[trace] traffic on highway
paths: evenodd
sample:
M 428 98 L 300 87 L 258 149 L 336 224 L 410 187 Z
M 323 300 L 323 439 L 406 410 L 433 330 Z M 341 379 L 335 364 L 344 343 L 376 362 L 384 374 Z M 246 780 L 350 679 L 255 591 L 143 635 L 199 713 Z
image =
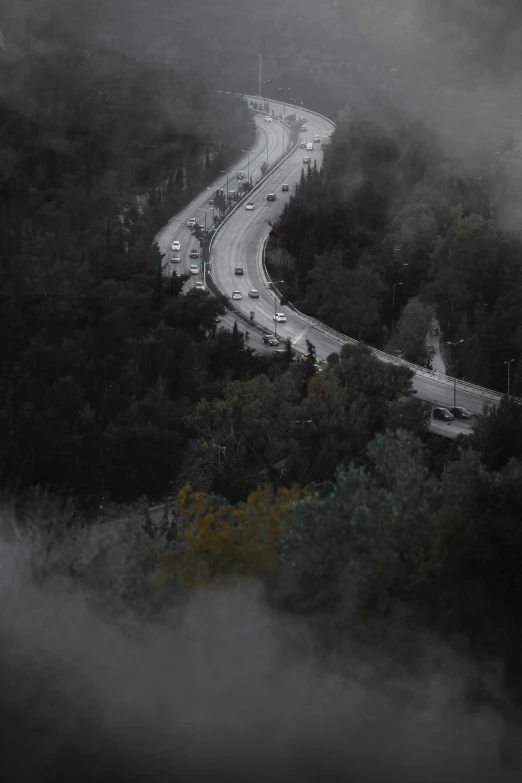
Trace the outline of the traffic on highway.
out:
M 271 168 L 281 158 L 281 162 L 238 205 L 221 225 L 212 242 L 209 266 L 215 286 L 230 299 L 234 309 L 222 319 L 222 326 L 232 327 L 237 318 L 236 310 L 243 315 L 243 331 L 247 330 L 249 320 L 254 328 L 249 329 L 249 346 L 258 350 L 275 351 L 282 341 L 290 340 L 296 350 L 305 353 L 307 339 L 314 344 L 318 358 L 323 359 L 346 343 L 357 342 L 332 330 L 314 319 L 282 305 L 274 289 L 284 281 L 269 281 L 264 266 L 264 251 L 271 225 L 291 197 L 304 169 L 315 164 L 321 166 L 323 154 L 320 141 L 333 131 L 335 126 L 330 120 L 312 112 L 304 112 L 306 116 L 295 148 L 283 157 L 289 129 L 275 118 L 268 124 L 263 114 L 255 114 L 257 132 L 255 148 L 239 162 L 235 171 L 226 173 L 171 221 L 157 236 L 157 241 L 168 264 L 179 274 L 192 273 L 186 287 L 206 288 L 204 269 L 199 258 L 197 265 L 190 257 L 200 247 L 192 232 L 195 222 L 208 227 L 212 225 L 214 206 L 208 202 L 219 187 L 227 188 L 237 172 L 249 168 L 253 181 L 260 180 L 260 167 L 267 160 Z M 439 373 L 411 366 L 415 372 L 413 387 L 418 397 L 438 407 L 462 406 L 473 415 L 481 412 L 485 403 L 497 404 L 501 394 L 453 379 Z M 471 432 L 472 419 L 456 418 L 446 420 L 433 418 L 431 431 L 452 438 Z M 270 109 L 283 116 L 284 105 L 270 100 Z M 373 351 L 383 361 L 404 362 L 379 351 Z M 244 96 L 249 101 L 259 100 L 254 96 Z

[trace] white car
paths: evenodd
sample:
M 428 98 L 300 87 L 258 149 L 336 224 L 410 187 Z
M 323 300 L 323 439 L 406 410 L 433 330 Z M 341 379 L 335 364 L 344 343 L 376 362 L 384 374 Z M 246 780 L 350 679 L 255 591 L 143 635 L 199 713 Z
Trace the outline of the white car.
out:
M 189 273 L 192 275 L 198 275 L 199 273 L 199 266 L 196 264 L 191 264 L 189 268 Z
M 273 122 L 272 117 L 268 116 L 265 117 L 265 122 Z
M 251 289 L 250 291 L 249 289 L 248 296 L 251 298 L 259 298 L 259 292 L 255 289 Z
M 316 142 L 320 142 L 320 135 L 314 135 L 313 137 L 313 141 Z
M 313 150 L 313 143 L 311 142 L 307 142 L 306 147 L 307 150 L 309 151 Z
M 234 292 L 233 290 L 232 299 L 235 300 L 241 300 L 242 296 L 240 291 L 235 290 Z
M 181 258 L 179 254 L 178 255 L 177 253 L 172 255 L 171 260 L 172 263 L 179 263 L 181 262 Z
M 181 250 L 181 246 L 179 241 L 175 240 L 176 241 L 173 241 L 171 245 L 171 249 L 174 251 L 179 251 Z
M 245 209 L 249 211 L 254 210 L 255 206 L 256 205 L 252 202 L 248 202 L 246 205 Z
M 200 290 L 204 290 L 204 283 L 201 281 L 196 281 L 195 284 L 195 289 Z
M 279 323 L 286 322 L 286 315 L 283 313 L 276 313 L 272 318 L 273 318 L 273 320 Z
M 190 252 L 189 257 L 192 258 L 199 258 L 199 251 L 196 249 L 192 249 Z
M 195 226 L 196 224 L 196 218 L 193 217 L 188 220 L 187 227 L 191 228 Z

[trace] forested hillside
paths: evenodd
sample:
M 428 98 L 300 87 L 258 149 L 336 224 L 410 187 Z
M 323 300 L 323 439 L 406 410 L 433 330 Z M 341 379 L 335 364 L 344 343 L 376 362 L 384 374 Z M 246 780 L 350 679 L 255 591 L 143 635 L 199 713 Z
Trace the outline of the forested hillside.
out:
M 522 243 L 512 232 L 502 230 L 496 222 L 491 180 L 473 177 L 462 162 L 444 156 L 431 132 L 424 125 L 407 121 L 399 112 L 389 109 L 342 118 L 325 155 L 323 169 L 304 169 L 297 191 L 275 225 L 268 254 L 269 268 L 286 278 L 285 296 L 302 310 L 326 322 L 339 331 L 380 348 L 401 349 L 406 359 L 424 365 L 428 360 L 424 337 L 429 328 L 431 307 L 438 318 L 446 340 L 460 345 L 445 348 L 454 375 L 502 391 L 506 391 L 506 362 L 511 360 L 512 392 L 522 392 L 522 263 Z M 514 140 L 507 140 L 504 156 L 514 155 Z
M 0 197 L 0 340 L 2 347 L 0 390 L 0 474 L 3 486 L 51 485 L 92 504 L 103 495 L 128 499 L 166 494 L 182 460 L 187 434 L 182 417 L 204 396 L 214 397 L 224 381 L 254 375 L 267 365 L 244 350 L 240 336 L 216 331 L 223 302 L 195 294 L 180 296 L 182 280 L 164 278 L 160 253 L 152 243 L 156 231 L 253 141 L 254 131 L 246 104 L 209 94 L 200 77 L 185 73 L 182 79 L 169 70 L 149 67 L 103 48 L 86 50 L 75 44 L 1 58 Z

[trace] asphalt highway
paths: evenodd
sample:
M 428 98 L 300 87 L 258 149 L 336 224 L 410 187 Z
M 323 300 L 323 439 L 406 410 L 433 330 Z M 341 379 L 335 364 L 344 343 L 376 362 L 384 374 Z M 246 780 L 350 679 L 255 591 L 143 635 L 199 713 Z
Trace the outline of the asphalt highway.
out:
M 320 167 L 323 154 L 316 141 L 311 152 L 297 147 L 246 200 L 254 202 L 255 210 L 247 211 L 244 202 L 223 224 L 213 243 L 210 259 L 213 280 L 222 293 L 231 299 L 234 291 L 239 291 L 242 299 L 231 302 L 247 319 L 253 310 L 256 325 L 274 333 L 282 340 L 289 338 L 297 351 L 305 352 L 307 339 L 314 344 L 318 358 L 323 359 L 350 340 L 316 321 L 287 307 L 283 307 L 268 286 L 262 263 L 264 240 L 270 229 L 269 222 L 275 220 L 294 192 L 306 165 L 302 159 L 307 156 Z M 158 235 L 157 242 L 168 261 L 174 253 L 169 249 L 174 238 L 181 242 L 181 263 L 170 266 L 178 273 L 188 273 L 190 249 L 199 247 L 186 225 L 189 217 L 196 217 L 203 225 L 205 209 L 207 228 L 212 222 L 212 208 L 207 202 L 217 187 L 227 186 L 225 173 L 187 207 L 172 219 Z M 257 134 L 254 149 L 250 152 L 249 167 L 254 183 L 261 178 L 260 168 L 267 155 L 271 166 L 283 154 L 283 125 L 277 121 L 267 123 L 262 116 L 256 115 Z M 455 389 L 453 379 L 442 374 L 425 370 L 416 370 L 412 385 L 418 397 L 435 405 L 448 406 L 454 404 Z M 485 403 L 497 404 L 501 397 L 498 393 L 458 381 L 456 387 L 456 404 L 464 407 L 474 414 L 481 412 Z M 300 108 L 297 115 L 307 117 L 306 131 L 300 133 L 300 141 L 312 141 L 313 137 L 334 129 L 333 122 Z M 240 329 L 249 331 L 249 345 L 257 350 L 272 351 L 277 350 L 263 344 L 260 329 L 250 328 L 232 311 L 221 320 L 221 325 L 231 328 L 236 320 Z M 469 433 L 471 425 L 467 421 L 455 420 L 448 424 L 438 421 L 432 421 L 432 431 L 453 438 L 459 433 Z M 248 158 L 246 154 L 228 174 L 228 190 L 237 188 L 235 172 L 242 169 L 247 174 Z M 270 108 L 283 115 L 283 105 L 270 100 Z M 286 322 L 277 324 L 274 320 L 275 312 L 285 314 Z M 200 274 L 189 280 L 187 286 L 201 279 L 201 259 L 199 259 Z M 244 267 L 244 275 L 235 275 L 234 268 L 239 265 Z M 259 298 L 250 298 L 248 293 L 252 289 L 258 290 Z M 267 195 L 275 193 L 276 201 L 267 201 Z M 380 358 L 389 361 L 401 361 L 380 354 Z M 281 186 L 289 184 L 289 192 L 283 192 Z M 294 110 L 286 104 L 286 113 Z
M 214 193 L 219 187 L 227 188 L 227 172 L 224 172 L 186 207 L 169 221 L 167 225 L 157 234 L 156 240 L 164 257 L 163 262 L 169 274 L 189 274 L 190 264 L 195 263 L 199 266 L 199 274 L 190 278 L 185 285 L 184 291 L 193 286 L 197 280 L 203 280 L 201 254 L 199 243 L 192 235 L 187 223 L 190 218 L 195 217 L 200 224 L 210 228 L 213 223 L 214 207 L 208 203 Z M 261 179 L 261 164 L 267 160 L 267 144 L 268 146 L 268 161 L 271 166 L 282 156 L 283 128 L 280 122 L 267 123 L 260 115 L 256 115 L 255 120 L 257 128 L 254 148 L 237 162 L 233 170 L 228 172 L 228 190 L 237 190 L 239 183 L 235 175 L 239 171 L 244 171 L 246 181 L 249 172 L 254 183 Z M 178 252 L 171 249 L 173 240 L 179 241 L 182 249 Z M 200 257 L 192 260 L 189 255 L 192 249 L 200 251 Z M 181 258 L 179 263 L 173 263 L 172 258 L 177 255 Z

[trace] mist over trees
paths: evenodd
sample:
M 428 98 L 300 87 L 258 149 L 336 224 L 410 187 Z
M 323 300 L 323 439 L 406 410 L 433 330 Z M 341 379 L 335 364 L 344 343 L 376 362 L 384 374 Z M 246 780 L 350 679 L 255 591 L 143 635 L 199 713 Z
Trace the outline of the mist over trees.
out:
M 273 259 L 286 251 L 295 263 L 284 293 L 297 308 L 320 319 L 341 332 L 379 348 L 398 347 L 411 362 L 427 363 L 424 339 L 430 327 L 430 308 L 437 317 L 446 340 L 460 345 L 444 348 L 451 374 L 500 391 L 506 391 L 506 362 L 511 360 L 512 392 L 519 395 L 522 346 L 520 338 L 522 247 L 520 239 L 497 224 L 490 199 L 490 183 L 473 177 L 463 162 L 445 157 L 428 128 L 421 124 L 405 121 L 400 113 L 390 108 L 342 118 L 326 151 L 322 168 L 304 169 L 297 190 L 273 227 L 267 266 L 276 270 Z M 413 319 L 413 307 L 420 318 Z
M 261 779 L 324 779 L 338 761 L 345 777 L 429 779 L 435 764 L 441 779 L 519 779 L 522 677 L 519 611 L 521 595 L 522 407 L 512 396 L 475 417 L 471 436 L 448 442 L 430 432 L 431 406 L 414 397 L 410 368 L 376 360 L 366 345 L 402 352 L 407 360 L 427 364 L 425 334 L 437 316 L 450 373 L 505 392 L 508 361 L 513 394 L 522 394 L 522 266 L 520 180 L 520 9 L 514 2 L 312 1 L 115 0 L 94 3 L 25 0 L 0 19 L 5 48 L 0 48 L 0 483 L 6 501 L 0 512 L 0 680 L 4 775 L 26 779 L 172 779 L 173 768 L 188 779 L 195 759 L 214 760 L 215 769 L 241 756 L 226 779 L 251 779 L 251 757 Z M 262 92 L 270 102 L 283 99 L 329 115 L 338 124 L 321 167 L 309 166 L 272 230 L 267 266 L 285 281 L 283 296 L 297 307 L 361 342 L 319 361 L 310 338 L 301 357 L 289 341 L 269 357 L 248 347 L 239 328 L 220 328 L 227 301 L 200 291 L 183 292 L 184 278 L 168 274 L 154 238 L 160 228 L 254 143 L 255 128 L 243 93 L 257 93 L 258 53 L 262 56 Z M 104 526 L 97 511 L 110 500 L 118 505 Z M 155 500 L 166 501 L 162 518 L 147 509 Z M 216 210 L 222 217 L 226 198 L 216 194 Z

